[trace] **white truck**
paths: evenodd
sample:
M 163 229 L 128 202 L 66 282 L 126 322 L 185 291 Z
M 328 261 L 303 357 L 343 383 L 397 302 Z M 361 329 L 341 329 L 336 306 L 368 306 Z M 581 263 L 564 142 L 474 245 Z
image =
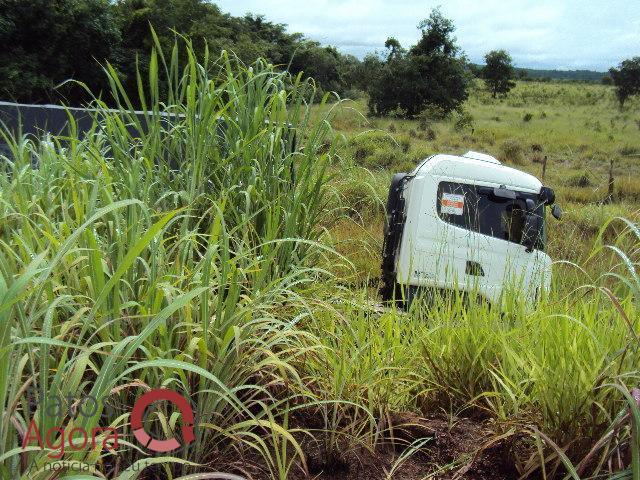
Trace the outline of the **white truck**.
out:
M 413 172 L 394 175 L 388 195 L 382 266 L 382 296 L 384 301 L 400 301 L 407 306 L 418 294 L 458 290 L 470 299 L 487 301 L 491 304 L 501 304 L 504 295 L 510 287 L 529 305 L 534 305 L 543 290 L 549 290 L 551 281 L 551 258 L 545 253 L 546 237 L 545 209 L 549 206 L 554 217 L 560 218 L 561 210 L 555 203 L 555 193 L 532 175 L 503 165 L 492 156 L 471 151 L 461 156 L 438 154 L 424 160 Z

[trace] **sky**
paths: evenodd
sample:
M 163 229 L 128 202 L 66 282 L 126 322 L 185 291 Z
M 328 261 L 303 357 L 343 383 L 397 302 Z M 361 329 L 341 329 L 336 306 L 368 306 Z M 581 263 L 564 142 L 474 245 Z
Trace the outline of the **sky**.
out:
M 472 62 L 482 63 L 485 52 L 503 47 L 510 53 L 516 66 L 548 69 L 585 69 L 605 71 L 627 58 L 640 55 L 640 0 L 586 0 L 441 0 L 437 1 L 413 0 L 261 0 L 216 0 L 221 9 L 234 15 L 243 15 L 248 12 L 265 15 L 269 21 L 288 24 L 288 31 L 303 33 L 309 38 L 338 47 L 340 51 L 362 57 L 369 52 L 384 50 L 384 42 L 390 36 L 396 37 L 405 48 L 413 45 L 419 37 L 418 22 L 429 15 L 431 8 L 440 6 L 444 15 L 454 21 L 458 43 Z

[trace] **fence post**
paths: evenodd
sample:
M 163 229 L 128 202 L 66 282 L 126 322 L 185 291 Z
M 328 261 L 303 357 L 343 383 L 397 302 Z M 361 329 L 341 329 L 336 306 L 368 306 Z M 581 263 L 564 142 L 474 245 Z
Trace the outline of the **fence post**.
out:
M 607 197 L 604 203 L 611 203 L 614 201 L 615 189 L 614 166 L 614 158 L 612 157 L 610 161 L 609 175 L 608 184 L 608 192 Z

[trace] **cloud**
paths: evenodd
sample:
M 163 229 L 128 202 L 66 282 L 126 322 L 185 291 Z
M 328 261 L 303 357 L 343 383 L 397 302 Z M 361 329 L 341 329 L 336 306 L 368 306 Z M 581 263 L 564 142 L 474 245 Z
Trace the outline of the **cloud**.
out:
M 420 36 L 416 26 L 438 4 L 446 16 L 454 21 L 459 44 L 473 62 L 481 62 L 484 54 L 491 49 L 503 48 L 509 51 L 517 65 L 544 68 L 579 68 L 605 70 L 626 58 L 640 54 L 640 1 L 610 0 L 606 2 L 590 0 L 486 0 L 482 1 L 462 0 L 435 1 L 401 0 L 391 2 L 379 0 L 320 0 L 304 3 L 299 0 L 218 0 L 221 10 L 237 15 L 249 12 L 263 14 L 271 21 L 288 24 L 290 31 L 301 32 L 313 39 L 336 46 L 341 50 L 361 57 L 371 51 L 383 49 L 386 38 L 394 35 L 405 47 L 414 44 Z

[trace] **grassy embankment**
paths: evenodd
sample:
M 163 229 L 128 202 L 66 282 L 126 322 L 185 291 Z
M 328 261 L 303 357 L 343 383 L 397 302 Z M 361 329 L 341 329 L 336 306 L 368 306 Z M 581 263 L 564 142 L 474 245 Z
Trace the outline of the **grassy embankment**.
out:
M 431 310 L 374 312 L 368 306 L 374 291 L 344 289 L 348 277 L 334 277 L 319 267 L 346 262 L 327 249 L 322 227 L 339 222 L 336 232 L 346 236 L 334 195 L 337 190 L 365 220 L 366 227 L 349 227 L 379 239 L 377 199 L 360 180 L 369 177 L 378 196 L 384 193 L 388 172 L 367 173 L 348 169 L 348 149 L 339 158 L 331 141 L 331 110 L 322 121 L 304 105 L 311 85 L 298 81 L 291 87 L 286 76 L 259 62 L 251 71 L 223 58 L 200 68 L 191 54 L 185 71 L 178 69 L 176 52 L 167 62 L 153 54 L 149 78 L 140 79 L 145 108 L 152 111 L 141 139 L 134 138 L 124 125 L 137 119 L 108 112 L 99 101 L 101 132 L 84 138 L 8 138 L 12 152 L 0 177 L 1 219 L 0 252 L 0 472 L 3 478 L 54 479 L 53 464 L 73 477 L 72 461 L 87 467 L 81 478 L 216 478 L 214 470 L 279 479 L 329 471 L 324 478 L 349 478 L 349 459 L 387 452 L 379 478 L 417 478 L 402 470 L 409 460 L 419 460 L 419 477 L 451 475 L 478 479 L 477 462 L 498 446 L 501 469 L 487 478 L 512 478 L 516 474 L 553 475 L 565 454 L 576 464 L 595 447 L 578 469 L 583 477 L 597 471 L 640 472 L 639 417 L 630 422 L 628 389 L 638 383 L 638 249 L 640 233 L 633 224 L 617 221 L 614 227 L 627 233 L 611 282 L 595 277 L 577 292 L 555 292 L 530 314 L 514 301 L 504 313 L 484 308 L 465 310 L 459 301 L 437 303 Z M 416 123 L 392 121 L 406 148 L 404 166 L 432 151 L 474 148 L 498 152 L 505 138 L 518 137 L 524 157 L 531 158 L 529 142 L 541 143 L 551 159 L 548 184 L 562 179 L 556 158 L 564 152 L 559 133 L 554 148 L 522 133 L 554 119 L 556 108 L 544 107 L 547 117 L 509 126 L 521 108 L 504 106 L 498 115 L 478 102 L 471 110 L 479 117 L 474 132 L 459 133 L 443 122 L 432 125 L 436 141 L 424 141 Z M 144 390 L 160 387 L 172 388 L 192 399 L 196 408 L 196 441 L 182 452 L 149 458 L 133 439 L 129 423 L 131 407 Z M 125 438 L 118 449 L 66 449 L 59 460 L 59 432 L 53 431 L 50 449 L 20 447 L 32 419 L 42 432 L 56 426 L 91 428 L 113 426 Z M 485 432 L 461 457 L 441 443 L 463 416 L 473 416 Z M 162 439 L 181 421 L 165 404 L 149 414 L 147 429 Z M 46 409 L 59 398 L 79 399 L 88 394 L 100 400 L 97 411 L 79 416 L 74 408 Z M 370 167 L 395 167 L 399 152 L 389 144 L 359 158 Z M 588 217 L 589 228 L 597 229 L 608 214 L 592 219 L 574 203 L 567 203 L 571 226 Z M 339 129 L 364 129 L 353 116 L 339 116 L 334 123 Z M 413 428 L 434 415 L 446 419 L 441 429 Z M 114 95 L 128 108 L 115 72 L 108 71 Z M 299 133 L 296 150 L 282 125 L 292 123 Z M 325 166 L 342 175 L 327 186 Z M 632 213 L 624 204 L 614 203 L 609 213 Z M 606 249 L 595 239 L 594 259 L 602 258 Z M 371 165 L 371 160 L 388 154 L 389 164 Z M 159 110 L 182 114 L 162 122 Z M 168 94 L 160 98 L 160 78 L 167 82 Z M 360 275 L 378 262 L 363 260 Z M 589 173 L 601 185 L 601 172 Z M 497 124 L 493 135 L 484 121 Z M 223 118 L 227 128 L 213 129 Z M 390 121 L 376 121 L 388 131 Z M 603 234 L 602 241 L 620 241 Z M 372 202 L 369 210 L 357 202 Z

